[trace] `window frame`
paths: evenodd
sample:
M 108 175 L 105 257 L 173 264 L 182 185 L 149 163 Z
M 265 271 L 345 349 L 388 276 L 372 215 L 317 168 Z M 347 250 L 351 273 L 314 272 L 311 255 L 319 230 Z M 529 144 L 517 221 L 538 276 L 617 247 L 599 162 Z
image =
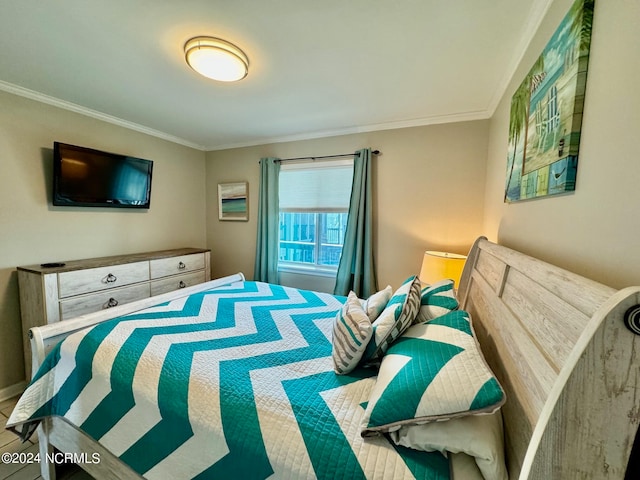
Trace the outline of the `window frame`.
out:
M 314 251 L 314 264 L 287 260 L 280 260 L 280 252 L 278 255 L 278 271 L 283 272 L 321 276 L 336 277 L 338 265 L 323 265 L 319 264 L 321 250 L 323 245 L 336 245 L 334 244 L 321 244 L 322 222 L 318 215 L 335 213 L 346 214 L 344 226 L 346 234 L 346 226 L 348 219 L 349 202 L 353 177 L 349 181 L 350 189 L 343 201 L 343 206 L 333 205 L 304 206 L 288 205 L 283 208 L 279 208 L 279 213 L 302 213 L 315 214 Z M 281 170 L 296 170 L 305 171 L 337 167 L 350 167 L 353 175 L 354 158 L 340 159 L 304 161 L 294 161 L 281 166 Z M 278 250 L 280 251 L 280 219 L 279 217 Z M 300 243 L 311 244 L 311 242 L 298 242 Z M 344 245 L 342 242 L 340 254 Z

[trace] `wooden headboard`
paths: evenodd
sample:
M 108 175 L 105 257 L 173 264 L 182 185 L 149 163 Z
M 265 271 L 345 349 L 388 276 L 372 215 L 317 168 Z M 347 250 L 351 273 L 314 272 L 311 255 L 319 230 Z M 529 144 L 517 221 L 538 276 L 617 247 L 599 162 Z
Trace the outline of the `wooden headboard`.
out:
M 595 479 L 624 479 L 640 416 L 640 336 L 630 330 L 638 330 L 640 286 L 618 291 L 505 247 L 494 244 L 481 237 L 473 245 L 463 272 L 458 293 L 462 307 L 470 312 L 484 354 L 506 392 L 507 401 L 503 408 L 507 462 L 511 479 Z

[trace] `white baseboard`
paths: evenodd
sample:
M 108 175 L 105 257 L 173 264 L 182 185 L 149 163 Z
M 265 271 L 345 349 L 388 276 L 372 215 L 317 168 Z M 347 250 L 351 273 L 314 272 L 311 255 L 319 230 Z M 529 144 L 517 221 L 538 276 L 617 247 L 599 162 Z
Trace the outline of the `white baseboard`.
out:
M 16 384 L 0 389 L 0 402 L 14 397 L 23 393 L 27 385 L 27 381 L 23 381 Z

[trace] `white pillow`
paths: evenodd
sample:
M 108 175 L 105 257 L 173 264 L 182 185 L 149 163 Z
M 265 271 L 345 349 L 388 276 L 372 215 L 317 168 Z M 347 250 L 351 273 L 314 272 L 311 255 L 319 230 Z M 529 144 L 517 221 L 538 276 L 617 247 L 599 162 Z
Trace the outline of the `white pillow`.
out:
M 418 450 L 430 452 L 434 451 L 454 453 L 464 453 L 473 457 L 485 480 L 508 480 L 508 475 L 505 462 L 503 428 L 501 412 L 499 411 L 493 414 L 485 415 L 477 415 L 451 419 L 446 421 L 417 425 L 402 425 L 399 430 L 390 432 L 390 437 L 396 444 Z
M 450 464 L 450 475 L 453 479 L 474 480 L 485 480 L 476 463 L 474 458 L 464 453 L 452 454 L 454 453 L 448 455 Z
M 355 368 L 362 357 L 363 353 L 369 342 L 373 333 L 373 328 L 371 323 L 358 298 L 354 292 L 349 292 L 347 299 L 343 307 L 336 316 L 333 328 L 332 347 L 332 354 L 335 372 L 342 375 L 350 372 Z
M 373 323 L 383 311 L 391 298 L 393 293 L 392 287 L 389 284 L 386 288 L 373 294 L 367 299 L 361 301 L 364 309 L 371 322 Z

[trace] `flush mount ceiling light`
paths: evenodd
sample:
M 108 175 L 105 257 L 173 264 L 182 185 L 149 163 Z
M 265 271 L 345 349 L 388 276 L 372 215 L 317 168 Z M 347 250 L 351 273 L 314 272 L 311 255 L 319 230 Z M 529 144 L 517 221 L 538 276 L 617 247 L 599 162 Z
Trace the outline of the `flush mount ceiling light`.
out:
M 186 61 L 190 67 L 205 77 L 215 80 L 227 82 L 231 82 L 241 80 L 247 75 L 249 62 L 248 58 L 244 52 L 236 46 L 224 40 L 218 38 L 203 36 L 198 36 L 187 41 L 184 47 Z

